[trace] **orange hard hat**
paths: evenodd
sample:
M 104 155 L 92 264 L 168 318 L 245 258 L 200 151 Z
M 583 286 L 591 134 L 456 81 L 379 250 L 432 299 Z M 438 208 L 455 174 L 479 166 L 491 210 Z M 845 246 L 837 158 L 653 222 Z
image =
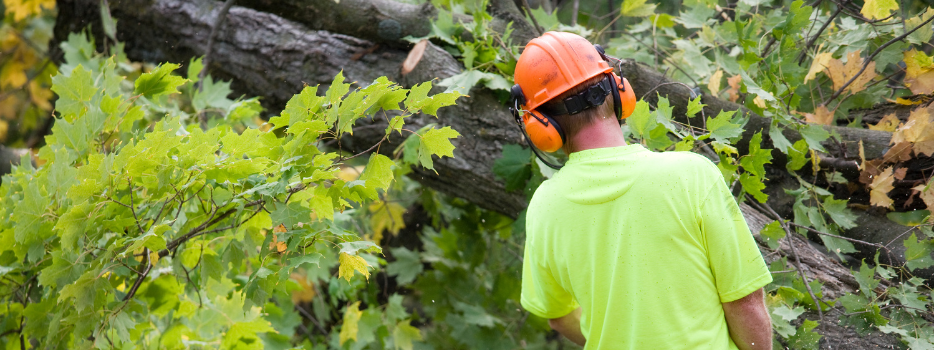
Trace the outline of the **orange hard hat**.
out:
M 523 108 L 527 110 L 534 110 L 544 103 L 558 96 L 572 88 L 592 78 L 604 73 L 611 73 L 613 69 L 603 58 L 592 43 L 579 35 L 563 32 L 546 32 L 545 34 L 530 41 L 527 45 L 519 58 L 515 69 L 514 80 L 521 88 L 526 100 Z
M 608 95 L 613 94 L 614 110 L 620 121 L 634 112 L 635 96 L 628 81 L 614 73 L 602 48 L 575 34 L 562 32 L 548 32 L 530 41 L 519 58 L 515 69 L 514 78 L 516 84 L 512 89 L 513 104 L 512 109 L 517 123 L 526 135 L 532 146 L 546 152 L 555 152 L 564 144 L 566 136 L 552 116 L 566 114 L 572 115 L 595 106 L 602 105 Z M 572 88 L 600 75 L 607 77 L 580 94 L 552 103 L 548 103 Z

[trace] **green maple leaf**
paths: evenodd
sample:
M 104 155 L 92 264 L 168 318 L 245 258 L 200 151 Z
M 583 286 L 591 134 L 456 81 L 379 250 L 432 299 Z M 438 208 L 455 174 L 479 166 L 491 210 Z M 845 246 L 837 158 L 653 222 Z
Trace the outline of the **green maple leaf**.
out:
M 626 119 L 626 123 L 636 136 L 641 139 L 644 139 L 647 133 L 655 127 L 656 123 L 655 119 L 650 117 L 652 116 L 648 103 L 643 100 L 639 100 L 636 104 L 635 108 L 632 114 Z
M 367 187 L 377 189 L 387 190 L 394 179 L 392 168 L 395 164 L 393 160 L 383 155 L 376 153 L 372 153 L 370 158 L 360 179 L 361 180 L 365 181 Z
M 771 153 L 771 149 L 760 149 L 762 138 L 761 132 L 757 132 L 751 139 L 749 143 L 749 154 L 740 159 L 740 165 L 747 171 L 760 178 L 765 178 L 765 170 L 764 165 L 769 164 L 772 158 Z
M 708 117 L 706 125 L 711 137 L 718 141 L 725 143 L 730 143 L 729 140 L 739 136 L 742 134 L 742 123 L 736 122 L 733 118 L 735 111 L 721 111 L 715 118 Z
M 434 170 L 433 163 L 431 157 L 432 155 L 453 157 L 454 147 L 450 140 L 461 135 L 457 132 L 449 127 L 445 127 L 440 129 L 433 128 L 429 130 L 421 136 L 418 151 L 420 163 L 426 168 Z
M 852 211 L 847 208 L 847 200 L 839 200 L 828 197 L 823 203 L 823 208 L 832 219 L 843 229 L 849 229 L 857 226 L 855 221 L 857 217 Z
M 60 232 L 62 248 L 72 250 L 76 249 L 76 243 L 85 230 L 89 220 L 89 216 L 94 206 L 86 200 L 80 204 L 71 206 L 66 213 L 59 218 L 54 228 Z
M 317 92 L 318 86 L 305 86 L 300 93 L 293 96 L 287 103 L 285 108 L 281 113 L 281 117 L 274 117 L 269 121 L 277 127 L 292 125 L 298 122 L 310 120 L 313 115 L 318 112 L 325 97 L 317 96 Z
M 262 342 L 258 335 L 260 333 L 275 332 L 268 321 L 262 318 L 257 318 L 248 322 L 238 322 L 233 324 L 224 335 L 221 345 L 226 349 L 232 349 L 237 348 L 241 344 L 247 348 L 256 348 L 256 344 L 262 348 Z M 254 344 L 252 347 L 248 344 Z
M 64 286 L 61 290 L 58 296 L 58 300 L 60 303 L 74 297 L 74 304 L 77 311 L 80 312 L 87 308 L 95 308 L 98 293 L 104 293 L 111 289 L 105 279 L 98 277 L 98 270 L 92 270 L 85 273 L 73 283 Z
M 806 319 L 797 330 L 795 335 L 788 338 L 788 343 L 791 348 L 798 349 L 817 349 L 818 343 L 822 336 L 812 330 L 817 327 L 819 323 L 818 322 Z
M 903 241 L 903 245 L 906 247 L 905 258 L 907 262 L 906 265 L 912 271 L 919 268 L 926 268 L 934 265 L 934 260 L 931 256 L 932 244 L 930 240 L 918 240 L 916 233 L 911 233 L 913 234 Z
M 406 285 L 414 281 L 419 274 L 423 271 L 423 266 L 418 252 L 409 250 L 403 247 L 389 249 L 396 260 L 388 264 L 385 271 L 391 276 L 395 276 L 396 280 L 399 285 Z
M 210 76 L 206 76 L 203 82 L 200 90 L 195 89 L 195 94 L 192 100 L 192 105 L 198 112 L 209 107 L 223 109 L 227 109 L 235 102 L 226 97 L 232 93 L 229 82 L 219 81 L 215 82 Z
M 66 120 L 73 121 L 77 116 L 82 115 L 86 108 L 85 104 L 90 102 L 92 98 L 98 91 L 94 84 L 90 71 L 79 64 L 67 75 L 63 74 L 59 74 L 52 78 L 52 86 L 51 90 L 58 94 L 59 98 L 56 102 L 56 109 Z
M 420 341 L 423 339 L 419 329 L 410 325 L 410 320 L 405 320 L 398 323 L 393 331 L 393 339 L 394 349 L 411 350 L 413 349 L 412 341 Z
M 807 164 L 808 160 L 809 151 L 807 142 L 804 140 L 797 140 L 794 144 L 786 153 L 790 156 L 790 161 L 786 165 L 787 169 L 792 172 L 800 169 Z
M 409 314 L 405 308 L 402 304 L 403 296 L 395 293 L 388 298 L 388 302 L 386 307 L 385 314 L 388 320 L 392 322 L 406 318 Z M 404 247 L 400 249 L 405 249 Z
M 44 190 L 40 188 L 40 181 L 32 181 L 24 188 L 23 199 L 13 210 L 13 217 L 16 223 L 14 226 L 14 238 L 17 243 L 25 244 L 29 244 L 40 241 L 44 234 L 41 230 L 44 215 L 50 204 L 50 198 Z
M 287 204 L 276 202 L 271 215 L 274 225 L 283 224 L 286 228 L 290 229 L 295 225 L 302 223 L 307 223 L 312 220 L 310 219 L 311 210 L 297 202 L 291 202 Z
M 701 97 L 699 96 L 690 100 L 687 107 L 686 115 L 690 118 L 694 117 L 697 113 L 701 112 L 706 105 L 701 103 Z M 703 5 L 698 5 L 701 6 Z
M 453 105 L 455 104 L 458 98 L 465 95 L 455 91 L 451 92 L 440 93 L 432 96 L 428 102 L 422 104 L 421 108 L 421 112 L 437 117 L 437 111 L 442 107 Z
M 645 17 L 654 14 L 655 9 L 657 5 L 653 4 L 646 4 L 646 0 L 631 0 L 629 1 L 624 1 L 621 7 L 620 12 L 621 15 L 627 17 Z
M 76 253 L 66 252 L 59 250 L 54 250 L 49 253 L 53 264 L 41 270 L 38 280 L 41 285 L 49 287 L 58 286 L 60 287 L 70 283 L 80 277 L 85 270 L 87 265 L 83 264 Z
M 166 248 L 166 241 L 163 235 L 166 232 L 171 230 L 171 227 L 165 224 L 160 224 L 149 228 L 146 233 L 127 242 L 132 242 L 123 253 L 126 254 L 131 254 L 144 247 L 148 248 L 152 251 L 157 251 Z
M 825 130 L 822 126 L 818 125 L 809 124 L 802 127 L 799 131 L 801 135 L 807 143 L 810 148 L 822 152 L 826 152 L 825 148 L 820 143 L 826 140 L 830 137 L 830 133 Z
M 766 188 L 763 183 L 761 178 L 748 172 L 743 172 L 740 176 L 739 180 L 744 190 L 748 193 L 752 195 L 757 200 L 761 203 L 765 203 L 769 196 L 761 191 Z
M 405 107 L 410 111 L 419 110 L 428 99 L 428 93 L 431 89 L 432 85 L 431 82 L 423 82 L 425 83 L 418 84 L 414 86 L 410 89 L 407 97 L 404 102 Z
M 768 246 L 772 249 L 777 249 L 780 245 L 779 241 L 786 236 L 786 232 L 778 221 L 773 221 L 765 226 L 760 231 L 760 235 L 767 238 L 767 242 Z
M 505 180 L 506 188 L 507 191 L 512 191 L 523 188 L 525 184 L 531 176 L 532 172 L 531 155 L 532 155 L 530 150 L 514 144 L 503 145 L 502 156 L 494 162 L 493 171 L 496 176 Z
M 852 274 L 857 281 L 860 287 L 860 292 L 869 298 L 874 298 L 875 294 L 874 289 L 880 284 L 879 280 L 875 279 L 875 269 L 868 266 L 865 261 L 863 261 L 859 271 Z
M 174 93 L 178 93 L 177 88 L 187 82 L 187 79 L 170 74 L 174 71 L 179 68 L 179 64 L 169 63 L 165 63 L 148 73 L 144 73 L 136 80 L 135 85 L 134 94 L 141 95 L 151 98 L 166 94 Z

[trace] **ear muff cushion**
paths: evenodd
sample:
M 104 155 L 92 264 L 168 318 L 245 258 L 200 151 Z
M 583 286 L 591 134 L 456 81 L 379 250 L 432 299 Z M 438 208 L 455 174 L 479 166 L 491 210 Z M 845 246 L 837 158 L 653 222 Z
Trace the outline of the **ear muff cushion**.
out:
M 630 84 L 626 78 L 622 78 L 622 83 L 624 87 L 625 91 L 620 91 L 620 104 L 622 112 L 620 119 L 624 119 L 630 116 L 633 112 L 635 108 L 636 102 L 636 97 L 634 92 Z
M 530 115 L 531 111 L 523 116 L 523 121 L 526 132 L 530 140 L 535 147 L 545 152 L 555 152 L 561 148 L 564 142 L 563 137 L 563 133 L 557 123 L 549 117 L 539 113 L 539 116 L 544 118 L 547 122 L 547 125 L 541 122 L 534 117 Z

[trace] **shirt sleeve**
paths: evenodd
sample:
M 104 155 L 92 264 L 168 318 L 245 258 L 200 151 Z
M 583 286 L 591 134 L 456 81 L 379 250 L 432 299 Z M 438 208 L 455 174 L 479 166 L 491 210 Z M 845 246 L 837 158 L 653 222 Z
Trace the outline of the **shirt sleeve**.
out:
M 711 190 L 699 206 L 701 227 L 705 240 L 710 268 L 715 280 L 721 303 L 737 300 L 766 285 L 772 281 L 771 275 L 737 204 L 718 172 Z
M 547 267 L 541 265 L 536 257 L 534 249 L 527 240 L 524 254 L 521 293 L 521 306 L 536 316 L 548 319 L 558 318 L 566 315 L 578 308 L 578 304 L 570 293 L 559 284 Z

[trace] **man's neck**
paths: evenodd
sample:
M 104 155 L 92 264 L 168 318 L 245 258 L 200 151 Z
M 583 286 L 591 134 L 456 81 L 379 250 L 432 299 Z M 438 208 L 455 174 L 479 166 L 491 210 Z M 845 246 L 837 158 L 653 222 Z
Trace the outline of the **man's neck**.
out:
M 571 138 L 570 149 L 571 153 L 590 149 L 616 147 L 626 145 L 625 139 L 617 121 L 615 118 L 604 118 L 597 120 L 581 129 Z

